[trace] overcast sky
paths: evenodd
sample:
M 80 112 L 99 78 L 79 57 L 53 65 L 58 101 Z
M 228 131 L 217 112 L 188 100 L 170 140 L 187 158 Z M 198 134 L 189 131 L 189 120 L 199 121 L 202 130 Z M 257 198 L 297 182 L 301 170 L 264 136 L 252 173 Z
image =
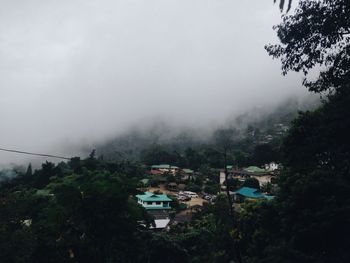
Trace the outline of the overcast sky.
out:
M 64 154 L 65 145 L 88 143 L 117 134 L 132 125 L 158 119 L 164 119 L 172 123 L 197 126 L 225 120 L 229 116 L 245 112 L 254 107 L 273 105 L 290 96 L 303 96 L 307 92 L 301 86 L 301 76 L 294 74 L 285 77 L 281 76 L 280 63 L 268 56 L 263 46 L 270 42 L 278 42 L 272 27 L 280 21 L 279 8 L 269 0 L 244 1 L 226 0 L 24 0 L 0 0 L 0 112 L 1 128 L 0 147 Z M 0 152 L 0 163 L 17 160 L 16 155 Z

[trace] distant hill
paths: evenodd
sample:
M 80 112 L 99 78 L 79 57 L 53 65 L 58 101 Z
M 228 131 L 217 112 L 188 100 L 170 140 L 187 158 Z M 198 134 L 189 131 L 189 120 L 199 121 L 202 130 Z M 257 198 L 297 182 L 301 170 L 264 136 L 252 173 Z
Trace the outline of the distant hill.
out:
M 214 144 L 213 135 L 218 129 L 235 129 L 239 134 L 239 144 L 242 149 L 246 151 L 251 151 L 255 145 L 267 143 L 278 144 L 286 133 L 291 122 L 297 115 L 299 111 L 303 111 L 314 108 L 319 104 L 319 99 L 312 97 L 308 97 L 302 100 L 294 98 L 290 98 L 273 109 L 267 107 L 262 109 L 256 108 L 249 112 L 239 115 L 216 127 L 209 127 L 204 131 L 195 127 L 187 128 L 177 128 L 163 122 L 155 123 L 149 128 L 143 129 L 133 129 L 125 133 L 96 146 L 97 153 L 106 159 L 113 160 L 121 160 L 125 159 L 132 160 L 140 160 L 140 155 L 144 150 L 156 145 L 160 145 L 166 150 L 172 152 L 183 153 L 187 148 L 198 149 Z

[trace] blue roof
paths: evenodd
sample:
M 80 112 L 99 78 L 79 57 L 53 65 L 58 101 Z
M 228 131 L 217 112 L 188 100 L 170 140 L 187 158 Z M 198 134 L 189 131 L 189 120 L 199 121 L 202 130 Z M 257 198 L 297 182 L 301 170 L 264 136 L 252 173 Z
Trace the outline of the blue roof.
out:
M 167 195 L 163 194 L 155 194 L 150 192 L 146 192 L 142 195 L 137 195 L 135 196 L 143 201 L 173 201 Z
M 252 198 L 257 199 L 265 198 L 269 200 L 273 199 L 273 196 L 269 196 L 262 193 L 257 189 L 248 187 L 243 187 L 236 191 L 236 194 L 238 194 L 248 198 Z

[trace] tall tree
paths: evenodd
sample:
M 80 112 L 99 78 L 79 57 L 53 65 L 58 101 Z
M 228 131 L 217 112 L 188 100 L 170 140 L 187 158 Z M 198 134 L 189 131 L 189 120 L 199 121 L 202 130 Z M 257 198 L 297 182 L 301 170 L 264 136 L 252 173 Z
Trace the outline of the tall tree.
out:
M 303 84 L 311 91 L 318 92 L 331 91 L 335 91 L 340 88 L 349 81 L 350 75 L 350 1 L 346 0 L 300 0 L 298 6 L 293 14 L 284 16 L 281 24 L 274 27 L 282 44 L 272 45 L 270 44 L 266 46 L 267 52 L 275 58 L 281 59 L 283 75 L 290 71 L 302 71 L 306 76 L 313 68 L 323 68 L 317 80 L 310 80 L 305 78 Z
M 228 163 L 228 155 L 232 150 L 235 141 L 238 139 L 239 133 L 236 129 L 218 129 L 214 134 L 214 139 L 216 143 L 218 150 L 222 155 L 224 160 L 224 165 L 225 181 L 228 182 L 228 171 L 227 167 Z M 229 186 L 226 186 L 226 194 L 228 202 L 229 208 L 229 212 L 233 227 L 236 228 L 237 224 L 234 210 L 232 198 L 230 194 Z M 235 240 L 234 244 L 234 248 L 236 255 L 237 262 L 242 262 L 241 255 L 239 240 Z

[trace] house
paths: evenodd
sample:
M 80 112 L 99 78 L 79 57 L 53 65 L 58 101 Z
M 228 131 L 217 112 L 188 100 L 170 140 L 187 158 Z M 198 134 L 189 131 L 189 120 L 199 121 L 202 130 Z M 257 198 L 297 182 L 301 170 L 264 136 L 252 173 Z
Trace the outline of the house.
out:
M 161 194 L 155 194 L 150 192 L 146 192 L 142 195 L 136 195 L 139 204 L 140 204 L 146 209 L 148 213 L 154 217 L 154 226 L 150 226 L 149 228 L 155 230 L 161 230 L 167 228 L 168 224 L 170 223 L 170 219 L 168 211 L 169 210 L 171 209 L 170 204 L 171 200 L 167 195 Z
M 168 218 L 164 218 L 166 219 L 156 219 L 154 220 L 155 224 L 155 226 L 150 226 L 150 229 L 162 229 L 167 228 L 168 224 L 170 223 L 170 219 Z
M 242 169 L 228 169 L 228 178 L 235 178 L 241 181 L 245 181 L 248 178 L 255 178 L 259 181 L 260 185 L 271 182 L 271 178 L 276 175 L 274 174 L 276 173 L 258 167 L 256 166 L 249 166 L 249 167 Z M 223 184 L 225 180 L 225 172 L 224 170 L 220 170 L 219 180 L 222 187 L 224 190 L 225 186 Z
M 274 171 L 278 169 L 279 169 L 279 164 L 275 163 L 276 162 L 270 162 L 272 163 L 265 164 L 265 170 L 270 171 Z
M 149 229 L 154 230 L 161 230 L 166 229 L 169 224 L 171 220 L 170 219 L 169 214 L 167 210 L 148 210 L 148 213 L 154 217 L 154 225 L 149 226 Z M 143 223 L 140 223 L 145 226 L 147 226 Z
M 189 179 L 194 177 L 194 171 L 190 169 L 185 168 L 180 171 L 181 176 L 181 180 L 189 180 Z
M 244 171 L 255 174 L 265 174 L 266 172 L 266 170 L 258 167 L 256 166 L 250 166 L 248 167 L 243 169 Z
M 163 172 L 159 170 L 154 169 L 150 171 L 150 174 L 153 175 L 161 175 L 165 172 Z
M 149 185 L 149 181 L 151 181 L 147 178 L 140 180 L 140 182 L 142 185 L 143 186 L 148 186 Z
M 141 204 L 145 209 L 150 210 L 167 210 L 171 209 L 170 203 L 172 200 L 167 195 L 163 194 L 156 194 L 149 192 L 145 192 L 144 194 L 140 195 L 136 195 L 139 204 Z
M 183 170 L 182 168 L 183 173 L 191 175 L 195 172 L 194 171 L 190 169 L 184 168 Z
M 236 201 L 243 201 L 247 199 L 265 199 L 270 200 L 274 198 L 273 196 L 266 195 L 260 192 L 260 190 L 254 188 L 246 187 L 242 187 L 233 193 L 235 202 Z
M 174 174 L 180 170 L 180 168 L 176 166 L 174 166 L 167 164 L 162 164 L 158 165 L 152 165 L 151 168 L 151 172 L 153 175 L 154 171 L 160 171 L 162 173 L 170 172 L 170 173 Z

